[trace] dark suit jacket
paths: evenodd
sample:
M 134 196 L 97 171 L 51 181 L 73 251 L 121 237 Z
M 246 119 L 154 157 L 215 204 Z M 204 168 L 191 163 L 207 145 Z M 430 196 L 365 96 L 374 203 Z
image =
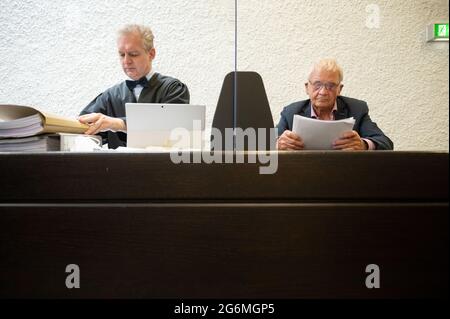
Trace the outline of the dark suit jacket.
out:
M 374 142 L 377 150 L 393 150 L 393 143 L 370 118 L 368 112 L 369 112 L 367 103 L 363 101 L 347 97 L 339 96 L 337 98 L 337 111 L 335 115 L 335 120 L 346 119 L 344 118 L 355 117 L 355 124 L 353 129 L 363 138 L 369 139 Z M 285 107 L 281 113 L 281 117 L 278 125 L 277 126 L 279 136 L 286 130 L 292 130 L 293 120 L 295 114 L 311 118 L 310 99 L 296 102 L 295 102 Z

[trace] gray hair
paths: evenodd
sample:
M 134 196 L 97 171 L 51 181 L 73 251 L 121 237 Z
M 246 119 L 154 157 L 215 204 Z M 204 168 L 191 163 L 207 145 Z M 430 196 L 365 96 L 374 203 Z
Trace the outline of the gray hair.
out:
M 127 24 L 118 30 L 118 37 L 119 37 L 130 34 L 138 34 L 142 40 L 143 45 L 144 49 L 148 52 L 153 48 L 153 44 L 154 36 L 150 28 L 146 26 L 142 25 L 134 24 Z
M 322 59 L 314 63 L 309 74 L 309 79 L 314 71 L 322 71 L 337 72 L 339 77 L 339 82 L 343 82 L 343 72 L 342 68 L 338 65 L 336 59 L 329 58 L 325 59 Z

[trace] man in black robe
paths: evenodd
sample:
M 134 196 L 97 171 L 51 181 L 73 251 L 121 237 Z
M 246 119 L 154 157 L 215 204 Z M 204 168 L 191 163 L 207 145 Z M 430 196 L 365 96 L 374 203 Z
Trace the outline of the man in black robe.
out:
M 120 146 L 126 146 L 126 124 L 125 103 L 165 103 L 188 104 L 190 98 L 189 91 L 186 85 L 174 78 L 157 73 L 152 70 L 152 62 L 155 57 L 156 52 L 153 46 L 153 35 L 150 28 L 140 25 L 127 25 L 119 31 L 117 43 L 121 65 L 125 74 L 131 79 L 122 82 L 110 88 L 98 96 L 80 112 L 79 122 L 91 125 L 85 134 L 100 134 L 103 138 L 103 144 L 108 143 L 108 148 L 116 148 Z

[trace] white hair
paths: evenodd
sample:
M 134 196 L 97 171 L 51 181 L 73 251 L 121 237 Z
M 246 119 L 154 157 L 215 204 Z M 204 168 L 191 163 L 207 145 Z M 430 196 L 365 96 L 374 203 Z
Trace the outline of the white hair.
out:
M 338 73 L 339 78 L 339 82 L 343 82 L 343 71 L 341 67 L 337 63 L 336 59 L 330 58 L 326 58 L 328 59 L 322 59 L 314 63 L 309 74 L 309 79 L 314 71 L 326 71 L 331 72 Z
M 118 30 L 118 37 L 119 37 L 130 34 L 138 34 L 142 40 L 143 45 L 144 49 L 148 52 L 153 48 L 153 44 L 154 36 L 150 28 L 146 26 L 142 25 L 134 24 L 127 24 Z

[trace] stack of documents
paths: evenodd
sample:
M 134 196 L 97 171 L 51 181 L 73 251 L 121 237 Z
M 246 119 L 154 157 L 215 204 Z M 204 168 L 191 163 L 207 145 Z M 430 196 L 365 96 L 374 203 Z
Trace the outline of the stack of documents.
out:
M 37 152 L 60 151 L 68 151 L 83 152 L 100 150 L 102 141 L 100 136 L 94 135 L 73 134 L 67 133 L 56 133 L 54 134 L 43 134 L 29 137 L 17 138 L 8 138 L 0 139 L 0 152 Z
M 17 105 L 0 105 L 0 152 L 34 152 L 57 151 L 92 151 L 101 148 L 101 137 L 84 135 L 83 133 L 88 129 L 88 125 L 82 124 L 78 120 L 48 113 L 40 111 L 33 107 Z
M 343 133 L 347 131 L 352 131 L 355 121 L 354 117 L 341 120 L 331 121 L 327 121 L 309 118 L 298 115 L 294 115 L 293 124 L 293 129 L 292 131 L 301 137 L 305 145 L 304 149 L 309 150 L 326 150 L 333 149 L 333 142 Z
M 70 133 L 83 133 L 88 129 L 88 125 L 82 124 L 78 120 L 52 114 L 40 111 L 33 107 L 16 105 L 0 105 L 0 138 L 16 138 L 27 137 L 45 133 L 57 133 L 61 132 Z
M 22 138 L 0 139 L 0 152 L 37 152 L 56 151 L 60 151 L 60 136 L 56 134 L 43 134 L 45 135 L 34 136 Z

